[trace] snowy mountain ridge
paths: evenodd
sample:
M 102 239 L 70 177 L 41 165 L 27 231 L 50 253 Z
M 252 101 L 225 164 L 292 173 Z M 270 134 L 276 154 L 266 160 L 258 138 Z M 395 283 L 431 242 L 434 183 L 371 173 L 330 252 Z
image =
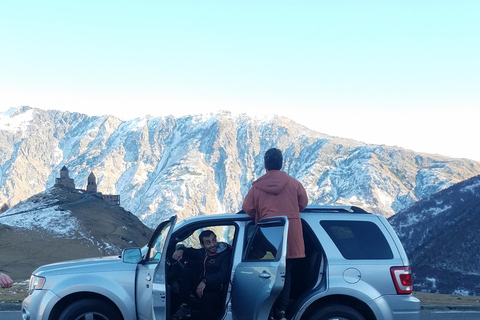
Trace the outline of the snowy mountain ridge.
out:
M 417 290 L 446 293 L 453 293 L 462 292 L 471 295 L 480 295 L 480 252 L 478 248 L 480 244 L 478 233 L 480 226 L 480 175 L 452 186 L 416 203 L 412 206 L 390 218 L 389 222 L 396 231 L 406 250 L 414 271 L 415 285 Z
M 284 170 L 304 184 L 312 204 L 341 204 L 356 205 L 388 217 L 437 192 L 456 183 L 480 174 L 480 163 L 466 159 L 454 159 L 438 155 L 424 154 L 396 147 L 373 145 L 318 133 L 280 116 L 259 119 L 243 114 L 234 115 L 228 112 L 205 115 L 196 115 L 177 118 L 171 116 L 138 118 L 124 122 L 113 116 L 90 117 L 83 114 L 23 107 L 0 114 L 0 202 L 11 206 L 33 195 L 52 187 L 62 167 L 67 167 L 78 188 L 85 188 L 88 175 L 93 171 L 96 177 L 99 191 L 106 194 L 120 194 L 122 206 L 139 217 L 148 227 L 155 227 L 162 218 L 177 214 L 180 220 L 189 216 L 239 211 L 244 197 L 253 181 L 264 173 L 263 154 L 269 148 L 278 146 L 284 153 Z

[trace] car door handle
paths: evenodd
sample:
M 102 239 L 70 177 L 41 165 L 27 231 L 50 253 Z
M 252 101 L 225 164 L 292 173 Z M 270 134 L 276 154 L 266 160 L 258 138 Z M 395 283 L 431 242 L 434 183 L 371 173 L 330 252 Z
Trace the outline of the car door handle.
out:
M 264 271 L 258 275 L 261 279 L 262 278 L 267 279 L 271 277 L 271 274 L 267 273 L 269 272 Z

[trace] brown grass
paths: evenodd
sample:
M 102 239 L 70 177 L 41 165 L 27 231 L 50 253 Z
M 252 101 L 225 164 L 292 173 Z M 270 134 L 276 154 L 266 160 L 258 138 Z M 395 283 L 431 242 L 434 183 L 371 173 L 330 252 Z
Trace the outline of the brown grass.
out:
M 28 281 L 24 281 L 24 282 L 17 283 L 17 282 L 10 288 L 0 289 L 0 303 L 18 303 L 20 302 L 28 296 Z
M 480 306 L 480 296 L 464 296 L 445 294 L 432 293 L 414 292 L 414 296 L 418 298 L 423 306 L 437 305 L 438 306 Z

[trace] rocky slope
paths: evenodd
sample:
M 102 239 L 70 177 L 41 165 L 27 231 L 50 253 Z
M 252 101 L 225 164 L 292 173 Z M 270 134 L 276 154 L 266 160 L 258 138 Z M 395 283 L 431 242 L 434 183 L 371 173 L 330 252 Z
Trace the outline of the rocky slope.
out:
M 118 206 L 113 206 L 93 195 L 87 194 L 80 190 L 76 192 L 70 192 L 60 188 L 53 188 L 33 196 L 0 215 L 0 246 L 2 254 L 0 261 L 0 268 L 11 276 L 15 281 L 28 279 L 31 272 L 41 265 L 65 260 L 112 255 L 118 255 L 125 247 L 140 247 L 146 245 L 152 234 L 152 230 L 144 225 L 137 217 Z

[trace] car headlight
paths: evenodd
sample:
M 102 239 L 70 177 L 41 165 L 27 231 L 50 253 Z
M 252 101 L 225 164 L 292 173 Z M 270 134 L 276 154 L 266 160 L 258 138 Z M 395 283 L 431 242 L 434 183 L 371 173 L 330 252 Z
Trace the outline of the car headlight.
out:
M 41 290 L 45 284 L 46 278 L 33 275 L 32 275 L 30 279 L 28 293 L 31 294 L 32 294 L 34 290 Z

